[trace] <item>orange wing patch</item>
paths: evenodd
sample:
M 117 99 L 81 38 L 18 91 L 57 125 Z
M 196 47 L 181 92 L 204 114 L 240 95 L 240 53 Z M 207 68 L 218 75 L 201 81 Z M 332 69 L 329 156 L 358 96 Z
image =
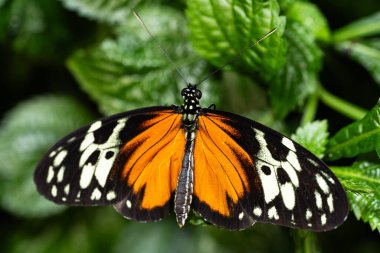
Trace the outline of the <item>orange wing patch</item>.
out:
M 170 113 L 163 113 L 154 117 L 153 119 L 147 121 L 141 126 L 144 130 L 125 145 L 121 150 L 121 154 L 125 154 L 129 157 L 123 169 L 122 178 L 127 178 L 127 183 L 133 189 L 133 194 L 138 194 L 145 186 L 144 194 L 141 205 L 141 207 L 148 210 L 162 206 L 168 202 L 177 185 L 177 179 L 179 174 L 184 153 L 185 141 L 185 137 L 183 129 L 181 129 L 181 114 L 176 114 Z
M 239 145 L 231 136 L 239 137 L 239 133 L 235 129 L 223 122 L 227 118 L 217 117 L 199 116 L 199 127 L 196 138 L 194 152 L 194 193 L 200 201 L 205 203 L 213 210 L 227 217 L 232 214 L 227 202 L 227 196 L 236 204 L 243 196 L 249 188 L 247 176 L 243 167 L 243 162 L 253 164 L 251 157 Z

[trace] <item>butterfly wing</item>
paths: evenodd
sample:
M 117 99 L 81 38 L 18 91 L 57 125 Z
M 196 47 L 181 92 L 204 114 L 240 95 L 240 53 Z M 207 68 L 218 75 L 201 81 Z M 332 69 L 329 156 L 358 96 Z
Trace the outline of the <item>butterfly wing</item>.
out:
M 116 209 L 126 217 L 144 221 L 151 221 L 160 219 L 169 213 L 169 203 L 176 186 L 173 178 L 177 179 L 180 167 L 181 151 L 184 147 L 184 134 L 180 127 L 181 117 L 174 107 L 151 107 L 119 114 L 99 120 L 68 135 L 51 148 L 36 169 L 34 178 L 39 192 L 49 199 L 59 204 L 82 205 L 104 205 L 115 204 Z
M 344 221 L 348 212 L 348 204 L 346 195 L 339 181 L 323 162 L 314 155 L 298 144 L 275 131 L 249 119 L 230 113 L 214 110 L 204 109 L 199 117 L 199 126 L 194 151 L 194 210 L 209 222 L 225 228 L 234 230 L 249 227 L 256 221 L 318 231 L 333 229 Z

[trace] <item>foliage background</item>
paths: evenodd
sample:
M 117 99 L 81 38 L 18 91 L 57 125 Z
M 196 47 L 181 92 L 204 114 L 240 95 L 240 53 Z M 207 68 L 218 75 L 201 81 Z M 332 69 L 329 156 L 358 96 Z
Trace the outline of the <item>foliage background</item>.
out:
M 253 252 L 379 252 L 380 210 L 380 106 L 379 102 L 380 70 L 380 2 L 376 0 L 348 1 L 254 0 L 195 0 L 191 1 L 107 0 L 0 0 L 0 111 L 2 119 L 0 129 L 0 251 L 6 252 Z M 142 224 L 125 220 L 110 207 L 70 208 L 54 205 L 37 194 L 32 178 L 35 165 L 50 146 L 66 133 L 101 116 L 149 105 L 181 103 L 179 93 L 184 84 L 131 13 L 131 8 L 136 8 L 152 32 L 190 82 L 196 82 L 237 55 L 254 41 L 275 27 L 279 30 L 254 48 L 244 52 L 240 59 L 200 85 L 204 94 L 203 107 L 215 103 L 218 108 L 239 113 L 268 125 L 292 137 L 319 156 L 324 158 L 342 182 L 348 194 L 352 211 L 347 221 L 335 231 L 315 234 L 271 225 L 259 224 L 243 232 L 230 232 L 207 226 L 189 224 L 180 231 L 171 217 L 155 224 Z

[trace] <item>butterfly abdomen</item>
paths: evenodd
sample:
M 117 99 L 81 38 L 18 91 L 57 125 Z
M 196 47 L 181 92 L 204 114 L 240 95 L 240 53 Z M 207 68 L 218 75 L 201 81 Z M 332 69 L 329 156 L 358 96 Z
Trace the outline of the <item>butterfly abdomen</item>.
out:
M 188 215 L 192 201 L 193 187 L 193 175 L 194 163 L 193 154 L 195 138 L 195 132 L 186 132 L 185 137 L 186 135 L 186 140 L 185 151 L 184 156 L 182 162 L 181 170 L 180 174 L 178 178 L 176 191 L 174 205 L 174 211 L 176 215 L 177 222 L 180 227 L 184 225 Z

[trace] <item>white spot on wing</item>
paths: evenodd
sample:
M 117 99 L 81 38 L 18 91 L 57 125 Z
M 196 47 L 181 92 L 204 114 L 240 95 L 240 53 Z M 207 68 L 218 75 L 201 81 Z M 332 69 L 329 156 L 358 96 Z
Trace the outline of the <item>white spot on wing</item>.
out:
M 104 150 L 101 152 L 101 156 L 99 159 L 95 172 L 95 176 L 100 185 L 103 187 L 105 186 L 108 175 L 111 169 L 113 164 L 116 157 L 116 155 L 115 155 L 109 159 L 107 159 L 105 158 L 106 154 L 108 151 L 112 151 L 116 154 L 119 150 L 116 148 L 112 149 Z
M 245 213 L 241 212 L 238 217 L 240 221 L 241 220 L 242 220 L 244 216 L 244 214 Z
M 99 200 L 101 197 L 101 193 L 99 189 L 97 188 L 95 188 L 92 193 L 91 198 L 91 200 Z
M 259 207 L 255 207 L 253 210 L 254 215 L 259 216 L 261 216 L 262 213 L 262 209 Z
M 67 196 L 69 194 L 70 186 L 70 184 L 67 184 L 64 188 L 64 192 Z
M 59 152 L 55 158 L 53 162 L 54 167 L 56 167 L 60 165 L 66 156 L 68 152 L 65 150 L 63 150 Z
M 109 191 L 106 196 L 107 200 L 110 201 L 116 198 L 116 193 L 113 191 Z
M 283 137 L 281 141 L 283 145 L 287 147 L 289 149 L 294 152 L 296 152 L 296 151 L 293 141 L 292 141 L 286 137 Z
M 51 189 L 51 194 L 54 198 L 55 197 L 57 196 L 57 188 L 54 184 Z
M 64 176 L 65 166 L 61 166 L 61 167 L 58 172 L 57 175 L 57 181 L 58 183 L 62 182 Z
M 49 157 L 51 157 L 55 156 L 57 152 L 55 151 L 57 150 L 53 150 L 49 155 Z
M 264 192 L 264 194 L 265 202 L 268 203 L 272 201 L 280 192 L 279 186 L 278 185 L 277 178 L 275 175 L 274 169 L 271 164 L 267 164 L 259 160 L 257 160 L 256 165 L 258 169 L 258 173 L 261 181 Z M 261 168 L 263 166 L 268 166 L 271 172 L 269 175 L 264 174 L 264 173 Z
M 132 206 L 132 204 L 130 200 L 127 200 L 126 203 L 127 208 L 129 208 L 129 210 Z
M 88 130 L 88 132 L 92 132 L 98 129 L 102 126 L 102 122 L 101 121 L 97 121 L 93 123 Z
M 73 142 L 76 138 L 74 135 L 73 137 L 68 140 L 67 143 Z
M 80 178 L 80 187 L 83 189 L 87 188 L 89 185 L 93 177 L 95 168 L 93 165 L 89 164 L 88 164 L 83 167 L 82 172 Z
M 328 186 L 326 181 L 325 180 L 320 174 L 316 174 L 316 179 L 317 183 L 321 189 L 325 194 L 329 194 L 330 191 L 329 186 Z
M 297 157 L 296 153 L 292 152 L 289 152 L 286 158 L 291 165 L 298 171 L 301 171 L 301 167 Z
M 326 216 L 327 215 L 323 214 L 321 216 L 321 224 L 324 225 L 326 224 L 327 218 L 326 220 Z
M 285 207 L 289 210 L 293 210 L 295 206 L 295 192 L 293 187 L 291 183 L 288 182 L 282 185 L 281 186 L 281 193 L 282 197 Z
M 277 211 L 277 210 L 274 206 L 272 207 L 268 210 L 268 217 L 269 219 L 273 219 L 278 220 L 279 218 Z
M 312 217 L 312 213 L 310 209 L 308 209 L 307 208 L 306 213 L 305 215 L 307 220 L 308 220 Z
M 50 183 L 54 176 L 54 173 L 53 166 L 49 166 L 47 179 L 47 183 Z
M 317 191 L 315 191 L 315 193 L 316 205 L 318 209 L 322 209 L 322 199 L 320 193 Z
M 330 213 L 332 213 L 334 211 L 333 198 L 332 194 L 330 193 L 327 199 L 327 203 L 329 208 Z

